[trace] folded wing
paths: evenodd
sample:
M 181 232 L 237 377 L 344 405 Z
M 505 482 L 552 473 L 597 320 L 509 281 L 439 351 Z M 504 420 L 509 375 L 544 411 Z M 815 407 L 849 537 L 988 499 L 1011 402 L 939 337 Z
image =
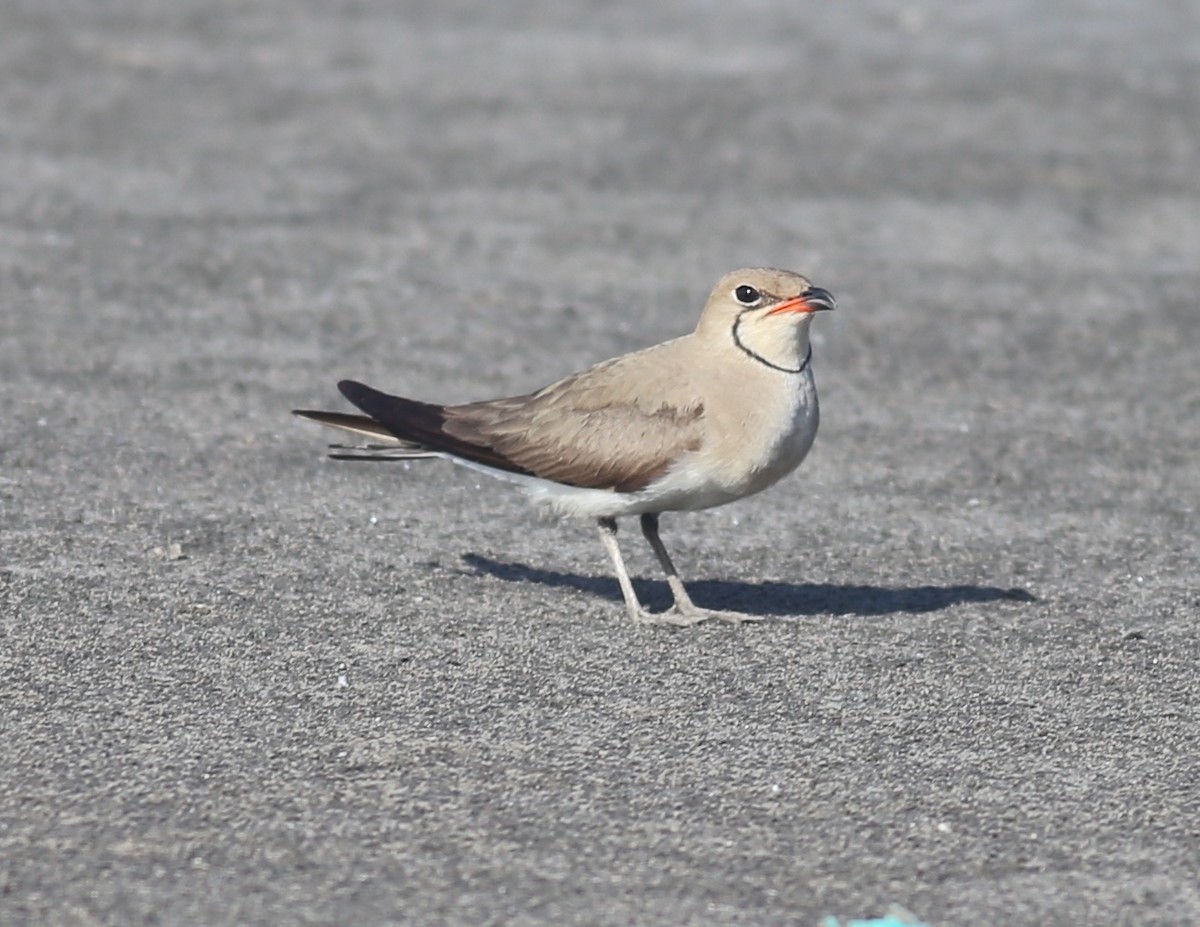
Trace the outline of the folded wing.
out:
M 671 405 L 668 401 L 651 406 L 627 391 L 610 387 L 622 378 L 608 365 L 599 365 L 530 395 L 454 406 L 426 403 L 384 393 L 352 380 L 338 383 L 342 394 L 368 417 L 301 410 L 301 416 L 385 442 L 353 450 L 369 452 L 334 454 L 344 459 L 406 459 L 423 456 L 452 456 L 506 472 L 533 476 L 572 486 L 627 492 L 640 491 L 666 472 L 681 454 L 699 447 L 702 435 L 703 406 Z

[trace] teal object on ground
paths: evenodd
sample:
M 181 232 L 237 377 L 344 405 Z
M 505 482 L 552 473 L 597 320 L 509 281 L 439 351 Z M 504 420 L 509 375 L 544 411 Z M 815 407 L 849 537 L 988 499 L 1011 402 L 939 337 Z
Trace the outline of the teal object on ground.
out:
M 856 919 L 848 921 L 843 924 L 838 918 L 830 916 L 825 919 L 823 927 L 930 927 L 905 910 L 893 906 L 883 918 L 873 919 Z

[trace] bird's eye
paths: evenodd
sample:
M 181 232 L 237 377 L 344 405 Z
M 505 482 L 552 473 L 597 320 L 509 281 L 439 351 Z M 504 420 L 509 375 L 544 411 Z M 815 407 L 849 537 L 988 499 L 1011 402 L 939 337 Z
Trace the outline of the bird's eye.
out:
M 752 306 L 760 302 L 762 298 L 761 294 L 756 288 L 744 284 L 737 287 L 734 292 L 735 297 L 742 305 Z

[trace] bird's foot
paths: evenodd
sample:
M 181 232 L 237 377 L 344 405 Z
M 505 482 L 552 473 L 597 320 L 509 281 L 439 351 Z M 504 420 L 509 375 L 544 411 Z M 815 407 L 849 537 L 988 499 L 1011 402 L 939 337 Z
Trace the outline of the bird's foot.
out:
M 698 610 L 694 612 L 682 612 L 675 606 L 662 612 L 649 612 L 643 608 L 632 615 L 636 623 L 684 627 L 690 627 L 706 620 L 709 616 Z
M 646 624 L 656 624 L 683 627 L 689 627 L 708 620 L 717 620 L 735 624 L 760 622 L 764 620 L 762 616 L 732 611 L 701 608 L 690 603 L 682 606 L 677 603 L 665 611 L 654 613 L 641 609 L 633 615 L 635 622 Z
M 701 620 L 717 620 L 733 624 L 752 623 L 758 623 L 764 620 L 764 616 L 728 610 L 707 609 L 694 606 L 687 614 L 699 616 Z

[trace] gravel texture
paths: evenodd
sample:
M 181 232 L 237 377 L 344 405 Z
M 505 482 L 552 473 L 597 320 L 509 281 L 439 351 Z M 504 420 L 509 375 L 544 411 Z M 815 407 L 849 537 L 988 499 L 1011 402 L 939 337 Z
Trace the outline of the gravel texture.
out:
M 1200 924 L 1200 363 L 1200 11 L 1192 3 L 872 2 L 407 4 L 356 0 L 12 0 L 0 15 L 0 916 L 2 924 L 819 925 L 825 916 L 874 917 L 896 902 L 932 925 Z M 717 276 L 745 263 L 792 267 L 836 293 L 841 308 L 813 325 L 823 429 L 803 470 L 765 494 L 723 509 L 664 518 L 664 535 L 700 603 L 762 612 L 765 624 L 676 631 L 630 624 L 592 526 L 540 518 L 513 490 L 446 464 L 353 467 L 323 460 L 324 432 L 289 417 L 291 407 L 341 407 L 333 382 L 345 375 L 418 398 L 461 400 L 528 391 L 588 363 L 688 331 Z M 661 607 L 670 598 L 632 524 L 622 537 L 642 594 Z

